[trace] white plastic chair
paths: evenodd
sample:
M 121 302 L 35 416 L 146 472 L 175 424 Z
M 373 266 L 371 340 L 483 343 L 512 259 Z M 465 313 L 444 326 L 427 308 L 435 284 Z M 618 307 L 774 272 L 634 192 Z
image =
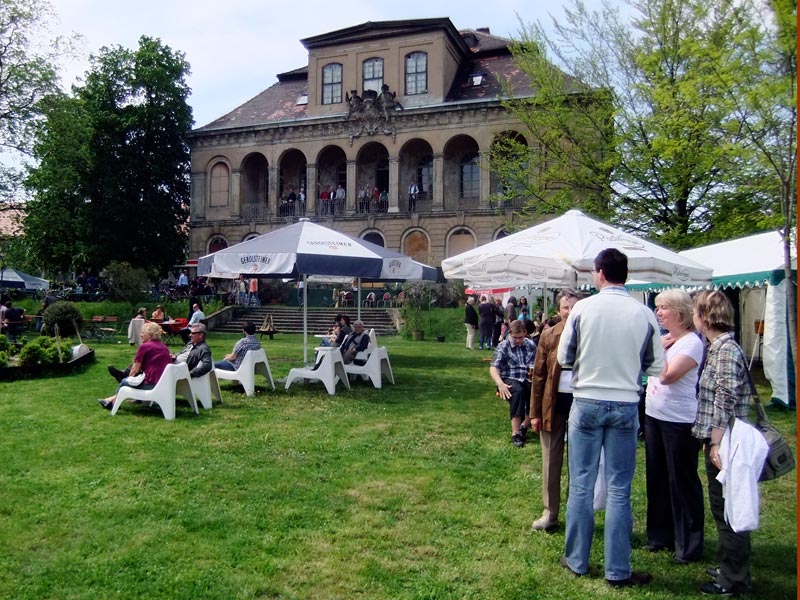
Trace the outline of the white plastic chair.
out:
M 192 391 L 190 374 L 186 363 L 174 363 L 167 366 L 158 382 L 153 389 L 147 390 L 126 386 L 119 389 L 111 411 L 111 415 L 115 415 L 123 401 L 129 399 L 158 404 L 167 420 L 174 420 L 176 412 L 176 395 L 183 395 L 187 400 L 196 415 L 198 410 Z
M 393 384 L 395 383 L 387 351 L 385 347 L 374 347 L 369 353 L 366 363 L 363 365 L 357 365 L 353 363 L 344 365 L 346 373 L 350 376 L 360 376 L 371 381 L 374 387 L 380 389 L 382 386 L 382 379 L 385 378 Z
M 242 363 L 236 371 L 232 371 L 219 369 L 214 369 L 217 380 L 230 380 L 237 381 L 244 387 L 246 396 L 251 397 L 254 395 L 255 385 L 255 375 L 259 374 L 268 379 L 272 390 L 275 390 L 275 385 L 266 354 L 264 350 L 251 350 L 246 353 Z
M 371 328 L 368 333 L 368 334 L 370 341 L 370 346 L 374 347 L 378 347 L 377 336 L 374 328 Z
M 218 404 L 222 402 L 221 392 L 218 380 L 214 368 L 203 376 L 190 378 L 191 387 L 194 396 L 204 409 L 211 409 L 213 405 L 212 402 L 212 397 L 217 399 Z
M 322 347 L 318 348 L 319 354 L 319 360 L 315 366 L 308 368 L 292 368 L 287 377 L 285 387 L 287 391 L 293 382 L 299 379 L 310 381 L 319 381 L 323 383 L 330 395 L 334 395 L 337 382 L 342 381 L 346 388 L 350 390 L 350 384 L 345 369 L 341 354 L 338 348 Z

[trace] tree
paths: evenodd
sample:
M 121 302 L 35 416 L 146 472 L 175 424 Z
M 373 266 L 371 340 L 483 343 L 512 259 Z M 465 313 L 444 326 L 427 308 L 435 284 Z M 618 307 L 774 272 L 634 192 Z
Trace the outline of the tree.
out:
M 147 269 L 156 277 L 184 258 L 187 235 L 185 226 L 188 215 L 190 159 L 186 136 L 192 125 L 191 109 L 186 102 L 190 91 L 185 81 L 190 68 L 182 55 L 157 40 L 142 36 L 136 52 L 120 47 L 102 48 L 98 56 L 91 56 L 92 66 L 82 87 L 73 87 L 73 97 L 52 96 L 40 104 L 47 118 L 38 131 L 34 151 L 41 163 L 30 170 L 27 183 L 33 194 L 25 221 L 25 236 L 30 252 L 44 266 L 63 268 L 87 267 L 100 270 L 114 260 Z
M 21 157 L 29 152 L 35 123 L 39 115 L 38 102 L 45 96 L 57 92 L 58 84 L 56 65 L 60 57 L 71 53 L 74 38 L 55 37 L 46 45 L 36 44 L 33 40 L 38 37 L 45 37 L 52 14 L 51 5 L 45 0 L 0 0 L 0 162 L 0 209 L 4 209 L 9 202 L 17 197 L 21 181 L 19 164 Z
M 624 20 L 617 9 L 605 4 L 600 12 L 588 11 L 580 0 L 574 0 L 563 23 L 554 23 L 555 34 L 549 37 L 539 23 L 524 29 L 513 49 L 517 63 L 533 82 L 532 97 L 520 100 L 509 99 L 505 104 L 526 126 L 535 143 L 527 175 L 531 212 L 562 211 L 577 204 L 634 232 L 679 249 L 711 240 L 711 227 L 724 227 L 734 219 L 739 232 L 763 229 L 764 196 L 750 194 L 732 184 L 733 176 L 746 170 L 753 152 L 743 141 L 745 135 L 735 113 L 733 97 L 726 93 L 728 82 L 742 79 L 740 50 L 729 43 L 750 26 L 742 16 L 750 6 L 725 0 L 644 0 L 627 2 L 632 18 Z M 493 156 L 493 169 L 508 168 L 507 162 Z

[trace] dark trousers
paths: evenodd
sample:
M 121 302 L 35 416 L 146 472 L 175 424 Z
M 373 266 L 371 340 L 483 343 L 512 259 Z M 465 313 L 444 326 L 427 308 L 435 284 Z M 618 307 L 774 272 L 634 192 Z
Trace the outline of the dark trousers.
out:
M 719 471 L 709 459 L 709 448 L 706 444 L 705 456 L 706 470 L 708 478 L 708 493 L 711 512 L 713 516 L 718 535 L 717 559 L 720 572 L 715 582 L 725 588 L 740 593 L 746 593 L 750 586 L 750 532 L 735 533 L 725 521 L 724 514 L 724 499 L 722 493 L 722 485 L 715 479 Z
M 646 459 L 647 519 L 647 535 L 649 544 L 674 548 L 676 558 L 691 561 L 699 560 L 702 556 L 704 541 L 704 513 L 703 490 L 698 471 L 698 459 L 701 446 L 699 441 L 691 435 L 692 424 L 669 422 L 647 416 L 645 428 Z
M 529 413 L 529 406 L 531 390 L 531 383 L 527 381 L 521 381 L 504 377 L 504 382 L 510 386 L 511 397 L 508 399 L 510 411 L 510 418 L 517 417 L 525 418 Z
M 502 322 L 497 322 L 493 324 L 492 339 L 492 347 L 496 348 L 499 343 L 500 338 L 503 324 Z

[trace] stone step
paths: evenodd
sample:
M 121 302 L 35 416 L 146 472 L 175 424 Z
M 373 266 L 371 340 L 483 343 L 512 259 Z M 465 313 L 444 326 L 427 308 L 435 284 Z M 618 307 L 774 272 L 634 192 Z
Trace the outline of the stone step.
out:
M 269 306 L 238 308 L 236 317 L 223 325 L 214 328 L 214 331 L 227 332 L 240 332 L 244 322 L 251 321 L 259 328 L 267 315 L 271 315 L 274 326 L 278 333 L 299 334 L 303 333 L 303 308 L 276 305 Z M 346 314 L 354 322 L 357 317 L 357 308 L 349 307 L 344 309 L 318 308 L 309 308 L 307 318 L 309 334 L 326 334 L 333 324 L 336 314 Z M 374 308 L 361 308 L 361 318 L 367 329 L 374 328 L 378 335 L 393 335 L 397 333 L 395 319 L 389 311 L 394 309 Z

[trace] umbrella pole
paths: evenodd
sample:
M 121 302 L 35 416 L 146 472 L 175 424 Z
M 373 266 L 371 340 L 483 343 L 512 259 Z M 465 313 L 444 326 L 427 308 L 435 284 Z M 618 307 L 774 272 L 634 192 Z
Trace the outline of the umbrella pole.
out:
M 303 274 L 303 324 L 304 337 L 303 340 L 303 364 L 308 365 L 308 333 L 307 326 L 308 328 L 307 317 L 307 275 Z
M 358 304 L 357 305 L 357 320 L 361 320 L 361 279 L 362 278 L 358 277 L 357 282 L 358 283 L 357 300 Z

